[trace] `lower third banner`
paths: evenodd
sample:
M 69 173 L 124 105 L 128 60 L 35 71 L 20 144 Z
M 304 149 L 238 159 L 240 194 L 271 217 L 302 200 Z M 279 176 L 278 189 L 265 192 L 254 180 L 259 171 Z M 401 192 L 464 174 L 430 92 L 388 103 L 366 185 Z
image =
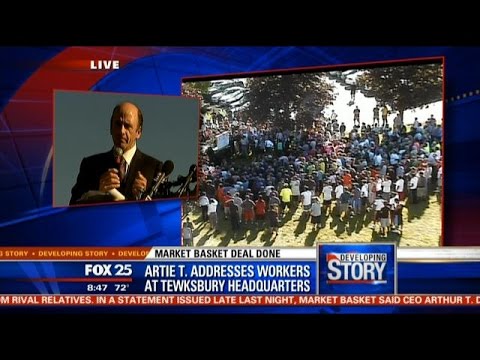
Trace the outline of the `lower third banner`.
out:
M 456 306 L 480 306 L 480 296 L 472 295 L 287 295 L 150 295 L 0 295 L 0 306 L 160 306 L 193 306 L 320 306 Z

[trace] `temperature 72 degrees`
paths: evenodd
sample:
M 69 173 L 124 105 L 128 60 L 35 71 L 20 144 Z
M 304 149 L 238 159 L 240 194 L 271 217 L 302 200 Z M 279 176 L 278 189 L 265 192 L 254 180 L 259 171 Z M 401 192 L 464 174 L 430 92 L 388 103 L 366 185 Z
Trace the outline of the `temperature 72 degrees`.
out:
M 115 284 L 115 292 L 126 292 L 129 287 L 129 284 Z

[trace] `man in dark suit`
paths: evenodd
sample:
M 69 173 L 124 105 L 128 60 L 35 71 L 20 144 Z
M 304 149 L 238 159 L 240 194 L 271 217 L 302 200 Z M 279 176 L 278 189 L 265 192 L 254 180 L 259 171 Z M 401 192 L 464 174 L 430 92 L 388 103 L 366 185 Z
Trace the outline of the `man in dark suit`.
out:
M 127 201 L 138 199 L 151 187 L 155 176 L 162 168 L 162 162 L 140 151 L 136 145 L 137 141 L 141 136 L 143 128 L 143 115 L 139 107 L 130 102 L 123 102 L 114 108 L 110 122 L 110 132 L 114 145 L 113 149 L 104 153 L 93 155 L 82 160 L 76 183 L 72 189 L 72 196 L 69 204 L 96 202 L 105 202 L 117 200 L 123 195 Z

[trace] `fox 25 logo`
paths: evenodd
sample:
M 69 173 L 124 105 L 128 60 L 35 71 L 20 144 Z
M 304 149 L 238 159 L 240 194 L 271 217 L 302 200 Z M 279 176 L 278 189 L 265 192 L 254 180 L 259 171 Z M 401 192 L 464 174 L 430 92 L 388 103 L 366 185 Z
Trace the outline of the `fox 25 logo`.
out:
M 318 266 L 319 272 L 318 277 L 319 281 L 318 288 L 320 294 L 392 294 L 396 293 L 396 248 L 394 244 L 325 244 L 318 247 Z

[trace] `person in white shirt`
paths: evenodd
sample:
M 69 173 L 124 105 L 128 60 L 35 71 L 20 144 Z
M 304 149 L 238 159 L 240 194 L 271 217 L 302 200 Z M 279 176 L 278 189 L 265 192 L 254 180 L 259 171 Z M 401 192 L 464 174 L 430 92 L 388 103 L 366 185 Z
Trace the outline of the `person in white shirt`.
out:
M 242 222 L 243 217 L 243 209 L 242 207 L 243 201 L 239 194 L 240 193 L 235 193 L 234 197 L 233 198 L 233 202 L 238 208 L 238 210 L 240 222 Z
M 337 214 L 339 213 L 340 209 L 340 198 L 344 191 L 344 188 L 342 184 L 341 183 L 337 185 L 335 189 L 336 209 Z
M 372 176 L 368 184 L 368 209 L 371 209 L 376 199 L 376 182 L 374 178 Z
M 404 181 L 403 176 L 400 176 L 396 182 L 395 185 L 395 190 L 398 194 L 400 202 L 401 200 L 402 202 L 405 198 L 404 183 Z
M 434 166 L 432 165 L 436 165 L 438 160 L 436 159 L 438 158 L 437 153 L 432 151 L 429 155 L 427 160 L 429 165 Z
M 390 195 L 392 182 L 388 176 L 387 176 L 383 182 L 382 183 L 382 196 L 384 200 L 388 200 L 390 199 Z
M 409 186 L 410 194 L 412 197 L 412 204 L 416 204 L 418 200 L 417 199 L 417 192 L 418 178 L 416 175 L 412 175 L 414 176 L 410 179 Z
M 381 177 L 377 175 L 376 182 L 376 198 L 382 197 L 381 196 L 383 187 L 382 189 L 382 186 L 383 182 Z
M 329 184 L 331 183 L 327 183 L 324 187 L 322 191 L 323 197 L 323 206 L 325 209 L 325 216 L 329 216 L 326 214 L 330 214 L 331 213 L 331 209 L 332 197 L 333 187 Z
M 273 185 L 267 185 L 265 188 L 265 193 L 268 199 L 268 197 L 270 197 L 271 192 L 276 189 L 275 188 Z
M 202 193 L 198 200 L 199 206 L 201 207 L 202 215 L 202 219 L 204 222 L 208 221 L 208 210 L 209 200 L 205 192 L 202 192 Z
M 313 225 L 313 231 L 318 230 L 320 230 L 321 226 L 321 206 L 318 196 L 317 198 L 316 196 L 312 198 L 311 211 L 310 209 L 311 218 L 311 222 Z
M 211 197 L 208 207 L 208 216 L 210 224 L 210 228 L 216 231 L 217 229 L 217 207 L 218 203 L 216 199 L 212 198 Z
M 432 166 L 427 166 L 425 170 L 425 172 L 424 174 L 427 180 L 427 191 L 428 189 L 428 184 L 432 183 L 431 182 L 432 174 L 433 170 L 432 172 Z
M 390 164 L 392 165 L 396 165 L 398 164 L 400 160 L 400 156 L 396 153 L 395 152 L 390 154 Z
M 293 209 L 295 209 L 299 206 L 298 205 L 300 198 L 300 182 L 297 176 L 294 176 L 290 183 L 290 185 L 292 192 L 292 199 Z
M 393 128 L 399 130 L 403 124 L 403 121 L 400 112 L 399 112 L 394 119 L 393 124 Z
M 335 198 L 338 200 L 343 192 L 344 192 L 344 188 L 342 183 L 338 184 L 335 188 Z
M 332 112 L 330 116 L 330 119 L 333 121 L 337 119 L 337 113 L 336 115 L 335 110 L 332 109 Z
M 265 140 L 265 148 L 267 152 L 268 153 L 269 153 L 273 152 L 274 144 L 270 139 L 266 139 L 268 140 Z
M 440 166 L 437 173 L 437 178 L 438 184 L 437 184 L 440 190 L 441 190 L 442 184 L 443 171 L 443 167 L 441 166 Z
M 391 196 L 391 197 L 388 202 L 388 203 L 393 211 L 394 208 L 395 210 L 396 204 L 399 200 L 399 195 L 397 194 L 392 193 Z
M 307 188 L 309 187 L 305 187 L 305 191 L 301 193 L 301 197 L 303 206 L 303 214 L 307 214 L 307 218 L 310 211 L 311 205 L 312 196 L 312 192 Z
M 374 221 L 373 226 L 373 230 L 375 230 L 376 224 L 379 223 L 380 219 L 380 210 L 382 210 L 385 205 L 385 200 L 384 200 L 381 198 L 377 198 L 374 203 L 374 217 L 373 215 Z
M 335 174 L 331 174 L 328 179 L 329 179 L 330 184 L 332 184 L 332 186 L 335 184 L 337 179 Z
M 419 122 L 417 117 L 415 117 L 414 122 L 412 126 L 415 130 L 419 125 Z
M 364 180 L 362 181 L 361 194 L 361 211 L 363 212 L 367 209 L 368 205 L 369 190 L 369 185 L 366 180 Z
M 337 166 L 340 168 L 344 167 L 343 166 L 343 164 L 341 158 L 337 158 L 336 161 Z
M 422 200 L 428 199 L 427 198 L 427 179 L 425 176 L 425 172 L 420 170 L 418 175 L 417 182 L 417 199 Z
M 396 175 L 397 179 L 399 177 L 403 177 L 404 175 L 404 167 L 401 163 L 400 166 L 399 164 L 396 170 Z
M 442 168 L 441 164 L 437 172 L 437 182 L 438 190 L 436 191 L 437 201 L 439 203 L 441 203 L 442 199 L 442 188 L 443 180 L 442 182 L 443 174 L 443 166 Z
M 185 222 L 183 223 L 182 230 L 183 245 L 186 246 L 192 246 L 194 245 L 193 238 L 193 234 L 194 226 L 189 217 L 187 217 Z

